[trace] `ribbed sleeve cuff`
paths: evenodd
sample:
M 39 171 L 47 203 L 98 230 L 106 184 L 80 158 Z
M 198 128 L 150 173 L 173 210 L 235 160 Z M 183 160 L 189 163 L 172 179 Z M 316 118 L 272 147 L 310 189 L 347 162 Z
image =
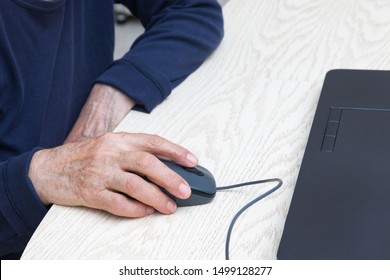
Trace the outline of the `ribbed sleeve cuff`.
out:
M 4 216 L 17 233 L 24 236 L 32 234 L 44 217 L 48 210 L 42 203 L 36 193 L 31 181 L 28 176 L 29 167 L 33 154 L 40 148 L 36 148 L 31 151 L 10 159 L 0 164 L 2 175 L 2 182 L 0 185 L 1 210 Z
M 114 87 L 123 92 L 132 99 L 136 103 L 139 110 L 150 112 L 166 97 L 169 95 L 172 90 L 172 86 L 168 78 L 159 72 L 156 71 L 143 64 L 137 57 L 131 57 L 131 61 L 123 59 L 115 61 L 109 67 L 95 82 L 109 85 Z

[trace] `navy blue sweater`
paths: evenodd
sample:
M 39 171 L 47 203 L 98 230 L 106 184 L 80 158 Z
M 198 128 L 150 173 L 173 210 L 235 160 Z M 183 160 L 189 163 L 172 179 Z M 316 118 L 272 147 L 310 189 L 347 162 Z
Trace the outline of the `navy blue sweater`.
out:
M 124 92 L 137 103 L 138 108 L 149 112 L 170 94 L 171 90 L 195 70 L 214 49 L 222 39 L 223 29 L 221 9 L 216 0 L 127 0 L 119 1 L 128 7 L 134 15 L 140 19 L 146 32 L 134 43 L 129 52 L 117 61 L 113 61 L 114 35 L 113 0 L 53 0 L 48 2 L 40 0 L 0 0 L 0 228 L 0 255 L 2 259 L 20 255 L 33 233 L 48 210 L 40 201 L 28 176 L 29 165 L 32 155 L 39 147 L 46 148 L 54 147 L 62 144 L 76 120 L 82 107 L 86 100 L 94 83 L 98 82 L 114 86 Z

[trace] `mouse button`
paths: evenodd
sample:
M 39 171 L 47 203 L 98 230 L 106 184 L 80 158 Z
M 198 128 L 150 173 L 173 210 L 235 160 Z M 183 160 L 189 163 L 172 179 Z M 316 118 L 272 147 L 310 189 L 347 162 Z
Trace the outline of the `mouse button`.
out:
M 214 178 L 210 171 L 202 166 L 199 165 L 195 167 L 207 177 Z
M 205 175 L 199 168 L 195 167 L 181 167 L 185 170 L 191 173 L 199 176 L 203 176 Z
M 208 195 L 214 195 L 216 192 L 216 184 L 213 178 L 207 177 L 200 177 L 205 179 L 205 180 L 193 182 L 190 183 L 191 189 L 196 192 L 202 193 Z

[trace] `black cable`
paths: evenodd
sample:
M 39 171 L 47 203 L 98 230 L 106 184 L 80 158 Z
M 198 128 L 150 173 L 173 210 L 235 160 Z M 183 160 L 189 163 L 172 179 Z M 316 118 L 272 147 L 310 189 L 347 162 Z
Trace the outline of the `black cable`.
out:
M 235 223 L 240 215 L 251 206 L 269 195 L 280 188 L 282 186 L 283 182 L 281 179 L 277 178 L 273 178 L 271 179 L 259 180 L 227 186 L 219 187 L 216 188 L 217 191 L 230 189 L 237 188 L 250 185 L 261 184 L 273 182 L 278 182 L 278 184 L 274 187 L 261 195 L 247 204 L 239 210 L 232 220 L 229 227 L 226 240 L 225 251 L 225 256 L 226 260 L 229 260 L 229 245 L 231 237 L 232 230 Z

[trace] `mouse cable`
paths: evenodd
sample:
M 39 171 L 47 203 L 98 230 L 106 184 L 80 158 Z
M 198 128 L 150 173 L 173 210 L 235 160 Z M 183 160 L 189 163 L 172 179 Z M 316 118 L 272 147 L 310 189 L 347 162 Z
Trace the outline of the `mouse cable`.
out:
M 229 227 L 226 240 L 225 251 L 225 259 L 229 261 L 229 247 L 231 236 L 232 230 L 235 223 L 241 214 L 251 206 L 257 202 L 261 200 L 277 190 L 282 186 L 283 182 L 281 179 L 277 178 L 271 178 L 273 179 L 269 179 L 253 181 L 228 186 L 218 187 L 216 189 L 217 191 L 230 189 L 243 187 L 245 186 L 259 184 L 263 184 L 273 182 L 277 182 L 277 185 L 268 191 L 264 193 L 247 204 L 239 210 L 232 220 Z

